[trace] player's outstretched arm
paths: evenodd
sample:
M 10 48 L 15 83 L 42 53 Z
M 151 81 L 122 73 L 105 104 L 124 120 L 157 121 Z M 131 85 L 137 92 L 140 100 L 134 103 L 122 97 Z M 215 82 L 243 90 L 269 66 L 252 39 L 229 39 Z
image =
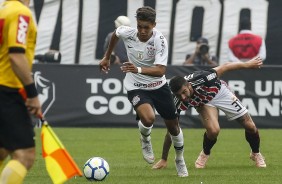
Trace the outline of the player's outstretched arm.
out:
M 231 62 L 223 63 L 225 64 L 212 68 L 217 71 L 218 77 L 222 76 L 225 72 L 234 70 L 243 69 L 257 69 L 261 67 L 263 63 L 261 58 L 259 57 L 254 57 L 256 58 L 252 58 L 252 59 L 245 62 Z
M 110 58 L 115 46 L 116 46 L 117 43 L 119 39 L 116 35 L 115 32 L 115 30 L 111 37 L 111 39 L 109 43 L 108 47 L 105 53 L 103 58 L 102 59 L 99 64 L 100 68 L 100 71 L 102 71 L 106 73 L 108 73 L 110 66 Z

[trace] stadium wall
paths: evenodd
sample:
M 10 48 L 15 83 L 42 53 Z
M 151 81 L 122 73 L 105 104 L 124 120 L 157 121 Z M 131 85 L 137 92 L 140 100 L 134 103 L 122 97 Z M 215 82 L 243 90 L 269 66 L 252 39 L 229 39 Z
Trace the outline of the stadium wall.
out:
M 37 54 L 45 54 L 49 49 L 60 50 L 62 54 L 62 64 L 98 64 L 99 59 L 103 57 L 103 45 L 107 34 L 115 29 L 114 21 L 118 15 L 126 15 L 130 18 L 133 27 L 136 27 L 135 14 L 136 9 L 144 5 L 150 6 L 156 9 L 157 15 L 157 23 L 156 28 L 163 32 L 168 41 L 169 47 L 169 63 L 173 65 L 179 65 L 184 62 L 186 54 L 194 52 L 195 42 L 199 36 L 203 36 L 209 39 L 211 54 L 218 56 L 220 63 L 227 61 L 227 41 L 238 32 L 239 21 L 241 17 L 248 16 L 252 22 L 252 30 L 257 34 L 261 35 L 266 40 L 267 56 L 266 64 L 273 65 L 281 64 L 282 59 L 281 50 L 282 37 L 280 36 L 282 31 L 282 18 L 281 14 L 282 4 L 282 0 L 117 0 L 31 0 L 31 7 L 38 24 L 38 35 L 36 51 Z
M 71 65 L 49 64 L 35 64 L 33 71 L 35 83 L 39 93 L 39 97 L 43 107 L 43 111 L 50 124 L 57 127 L 136 127 L 135 113 L 127 98 L 126 92 L 123 87 L 123 83 L 124 73 L 121 72 L 119 66 L 112 66 L 109 74 L 101 74 L 97 65 Z M 265 66 L 257 70 L 242 70 L 227 73 L 221 78 L 226 81 L 249 111 L 258 127 L 263 128 L 282 128 L 282 123 L 281 119 L 282 111 L 282 80 L 281 76 L 282 66 Z M 182 127 L 190 127 L 197 128 L 202 126 L 195 110 L 192 109 L 181 114 L 180 121 Z M 184 76 L 195 70 L 206 69 L 202 67 L 180 66 L 168 66 L 166 75 L 168 79 L 176 75 Z M 228 122 L 221 112 L 219 120 L 222 127 L 229 128 L 234 128 L 241 127 L 235 122 Z M 158 114 L 154 127 L 164 127 L 164 123 Z

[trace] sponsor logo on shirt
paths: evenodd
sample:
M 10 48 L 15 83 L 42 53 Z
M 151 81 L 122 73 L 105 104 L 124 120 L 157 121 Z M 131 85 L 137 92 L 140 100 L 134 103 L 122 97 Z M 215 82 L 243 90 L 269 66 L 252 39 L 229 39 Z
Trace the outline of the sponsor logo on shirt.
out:
M 134 86 L 141 88 L 153 88 L 162 84 L 162 81 L 156 81 L 158 82 L 153 82 L 148 84 L 136 83 L 134 83 Z
M 160 51 L 161 54 L 159 55 L 163 56 L 165 50 L 165 46 L 164 37 L 162 36 L 160 36 L 161 42 L 161 53 Z
M 25 44 L 26 43 L 26 39 L 28 27 L 30 19 L 28 16 L 23 15 L 19 15 L 18 20 L 17 37 L 16 39 L 17 43 L 21 44 Z
M 190 74 L 188 76 L 184 76 L 184 79 L 188 81 L 192 79 L 194 75 L 194 73 Z
M 216 73 L 212 73 L 207 76 L 208 81 L 212 80 L 212 79 L 216 78 Z

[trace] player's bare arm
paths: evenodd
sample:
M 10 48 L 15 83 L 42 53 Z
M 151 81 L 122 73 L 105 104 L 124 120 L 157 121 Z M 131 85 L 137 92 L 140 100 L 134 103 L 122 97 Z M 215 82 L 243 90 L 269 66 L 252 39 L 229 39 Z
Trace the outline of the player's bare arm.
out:
M 112 36 L 107 49 L 105 54 L 103 58 L 100 62 L 99 64 L 100 68 L 100 71 L 106 72 L 107 74 L 110 69 L 110 60 L 111 54 L 119 39 L 116 35 L 115 32 L 112 35 Z
M 222 76 L 225 72 L 234 70 L 243 69 L 257 69 L 261 67 L 263 63 L 262 59 L 259 57 L 255 57 L 248 61 L 244 62 L 228 62 L 222 65 L 218 66 L 214 68 L 213 69 L 217 71 L 218 77 Z
M 12 53 L 14 54 L 9 54 L 11 61 L 11 65 L 13 70 L 20 80 L 24 86 L 32 85 L 34 82 L 31 76 L 31 74 L 30 67 L 29 67 L 27 59 L 24 54 L 18 53 Z M 37 96 L 34 97 L 26 99 L 26 103 L 25 103 L 30 113 L 36 116 L 38 116 L 43 113 L 41 111 L 41 106 L 39 100 Z
M 158 77 L 160 77 L 164 75 L 166 71 L 166 66 L 162 65 L 155 65 L 155 67 L 143 67 L 141 68 L 140 66 L 139 72 L 141 69 L 141 74 L 153 76 Z M 127 73 L 127 72 L 138 73 L 138 67 L 136 67 L 136 66 L 132 64 L 134 63 L 126 62 L 121 66 L 121 70 L 126 73 Z
M 12 53 L 14 54 L 9 54 L 11 61 L 11 65 L 13 70 L 18 77 L 22 83 L 23 85 L 27 85 L 33 83 L 33 80 L 30 74 L 31 73 L 30 69 L 28 65 L 28 62 L 24 54 L 18 53 Z

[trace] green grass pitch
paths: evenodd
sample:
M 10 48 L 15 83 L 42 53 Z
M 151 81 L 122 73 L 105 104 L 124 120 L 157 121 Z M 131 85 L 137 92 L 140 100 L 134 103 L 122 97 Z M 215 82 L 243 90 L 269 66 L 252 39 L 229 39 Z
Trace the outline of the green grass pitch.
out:
M 127 183 L 138 184 L 170 184 L 174 183 L 181 184 L 262 184 L 282 184 L 282 168 L 281 151 L 282 129 L 260 129 L 261 141 L 261 151 L 266 158 L 267 168 L 256 168 L 254 164 L 249 158 L 250 149 L 244 137 L 244 129 L 222 129 L 218 138 L 218 141 L 212 150 L 212 154 L 205 169 L 194 169 L 194 163 L 202 147 L 202 138 L 204 129 L 183 129 L 185 141 L 185 158 L 189 173 L 189 176 L 185 178 L 177 178 L 174 163 L 174 149 L 170 149 L 169 163 L 167 168 L 162 170 L 152 170 L 150 165 L 143 160 L 139 141 L 139 134 L 138 129 L 130 128 L 52 128 L 78 165 L 82 170 L 84 162 L 91 157 L 96 156 L 102 157 L 110 164 L 110 175 L 100 183 L 119 184 Z M 33 167 L 26 177 L 24 184 L 52 184 L 45 168 L 45 164 L 41 154 L 40 133 L 40 129 L 36 129 L 37 155 L 37 159 Z M 167 130 L 163 128 L 153 128 L 152 135 L 152 140 L 156 161 L 160 158 L 164 136 Z M 69 184 L 86 184 L 91 183 L 83 177 L 78 177 L 70 179 L 65 183 Z

